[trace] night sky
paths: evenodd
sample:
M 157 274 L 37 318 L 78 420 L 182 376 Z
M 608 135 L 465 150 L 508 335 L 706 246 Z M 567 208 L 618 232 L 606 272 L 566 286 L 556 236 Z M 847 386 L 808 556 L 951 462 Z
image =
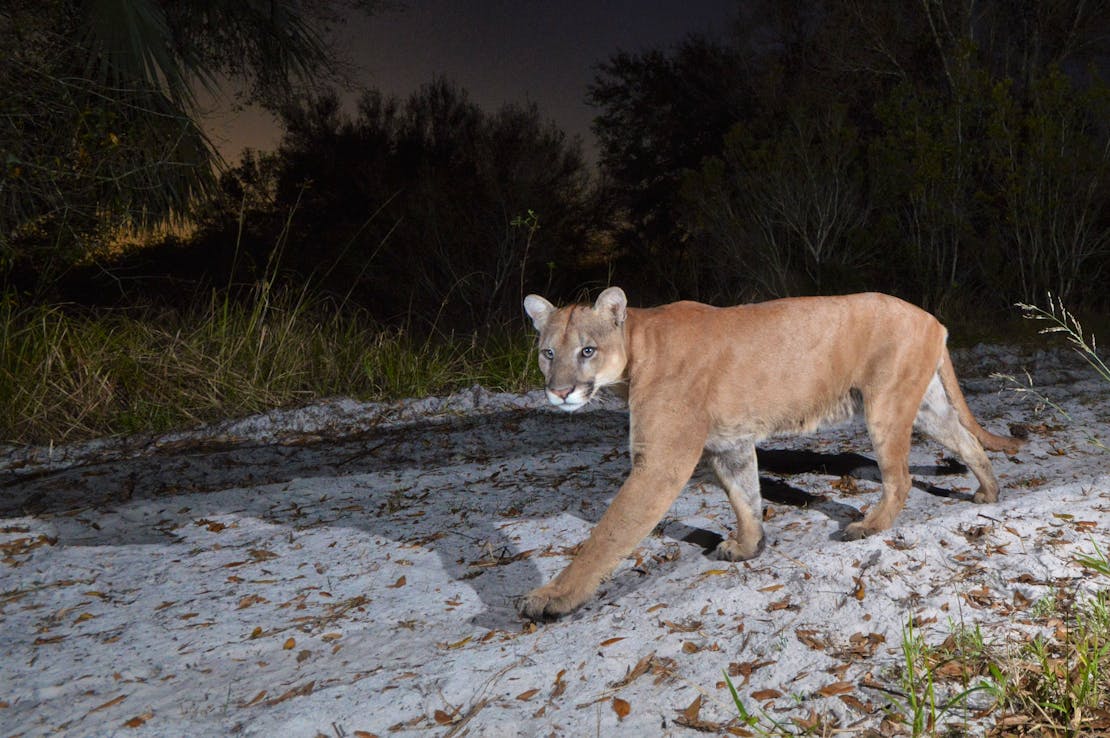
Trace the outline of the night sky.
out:
M 693 0 L 662 2 L 635 0 L 578 0 L 570 1 L 518 0 L 410 0 L 404 9 L 353 18 L 337 40 L 358 71 L 357 82 L 403 98 L 438 74 L 456 81 L 481 107 L 492 112 L 506 102 L 536 101 L 545 117 L 551 118 L 568 133 L 581 136 L 588 155 L 593 158 L 594 144 L 588 125 L 596 112 L 585 103 L 586 88 L 594 77 L 593 66 L 618 50 L 636 51 L 673 44 L 692 32 L 722 34 L 735 14 L 736 0 Z M 206 119 L 210 136 L 228 161 L 234 164 L 243 148 L 272 149 L 281 135 L 271 118 L 260 110 L 234 111 L 229 98 L 212 103 Z

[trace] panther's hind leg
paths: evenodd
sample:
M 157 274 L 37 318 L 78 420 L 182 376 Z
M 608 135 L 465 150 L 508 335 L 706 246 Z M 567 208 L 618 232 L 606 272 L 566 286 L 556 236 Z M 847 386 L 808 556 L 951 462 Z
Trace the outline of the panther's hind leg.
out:
M 874 448 L 881 474 L 883 489 L 881 499 L 868 512 L 862 520 L 852 523 L 845 529 L 844 538 L 848 540 L 859 539 L 890 528 L 895 518 L 904 506 L 911 486 L 908 460 L 914 419 L 928 381 L 923 376 L 915 389 L 905 378 L 901 385 L 893 384 L 863 394 L 867 426 Z
M 944 389 L 940 377 L 934 374 L 919 408 L 915 421 L 915 427 L 950 450 L 972 470 L 980 485 L 973 499 L 976 503 L 993 502 L 998 500 L 999 485 L 991 464 L 982 446 L 972 433 L 960 423 L 958 413 Z
M 719 560 L 738 561 L 753 558 L 763 550 L 764 540 L 762 525 L 762 504 L 754 443 L 745 441 L 723 450 L 713 450 L 711 458 L 711 463 L 722 486 L 725 490 L 737 519 L 736 529 L 717 546 L 716 553 Z

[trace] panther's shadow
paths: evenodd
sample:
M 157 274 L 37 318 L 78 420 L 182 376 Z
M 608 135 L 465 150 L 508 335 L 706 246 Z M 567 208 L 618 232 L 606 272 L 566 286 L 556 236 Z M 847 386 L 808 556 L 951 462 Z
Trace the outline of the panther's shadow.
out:
M 344 438 L 300 444 L 204 444 L 136 456 L 106 458 L 64 469 L 4 473 L 0 478 L 0 519 L 33 516 L 49 521 L 57 544 L 82 547 L 161 545 L 176 542 L 179 530 L 224 515 L 259 518 L 274 526 L 337 525 L 390 541 L 418 540 L 438 554 L 449 577 L 466 581 L 486 607 L 473 622 L 486 628 L 513 628 L 518 620 L 510 597 L 539 586 L 544 579 L 532 558 L 521 555 L 535 542 L 515 540 L 505 517 L 569 514 L 596 524 L 616 489 L 609 481 L 627 474 L 627 414 L 608 410 L 593 411 L 589 422 L 552 411 L 520 410 L 411 423 Z M 806 472 L 877 481 L 880 475 L 874 460 L 859 454 L 767 449 L 758 452 L 763 497 L 775 503 L 818 510 L 844 526 L 859 516 L 854 507 L 792 486 L 781 478 Z M 722 538 L 718 533 L 674 522 L 661 531 L 668 538 L 693 542 L 711 551 Z M 576 465 L 574 474 L 607 480 L 592 498 L 582 495 L 582 486 L 568 484 L 568 459 Z M 497 490 L 505 487 L 531 491 L 516 511 Z M 953 464 L 911 470 L 926 476 L 961 473 L 964 467 Z M 443 489 L 456 489 L 455 468 L 469 469 L 464 495 L 443 494 Z M 515 481 L 501 471 L 518 467 L 531 470 Z M 703 464 L 695 476 L 712 480 L 712 473 Z M 402 489 L 389 480 L 400 477 L 411 480 Z M 924 485 L 929 492 L 952 497 L 951 492 Z M 458 525 L 458 508 L 465 506 L 465 525 Z M 535 462 L 551 455 L 556 448 L 559 461 Z M 475 561 L 497 566 L 475 569 Z M 410 516 L 417 505 L 422 517 Z M 331 508 L 342 503 L 341 515 Z
M 823 453 L 807 450 L 757 449 L 759 471 L 786 476 L 809 473 L 881 483 L 881 474 L 876 460 L 854 452 L 836 453 Z M 814 509 L 839 523 L 839 528 L 833 537 L 841 535 L 848 524 L 863 517 L 855 507 L 794 487 L 782 479 L 760 474 L 760 493 L 765 501 L 798 508 Z M 952 459 L 946 459 L 944 465 L 925 465 L 911 466 L 910 471 L 915 478 L 912 485 L 932 495 L 947 498 L 967 496 L 920 480 L 922 476 L 931 477 L 966 473 L 967 467 Z M 707 557 L 712 556 L 717 546 L 724 539 L 720 533 L 678 523 L 667 525 L 665 533 L 670 537 L 700 546 Z

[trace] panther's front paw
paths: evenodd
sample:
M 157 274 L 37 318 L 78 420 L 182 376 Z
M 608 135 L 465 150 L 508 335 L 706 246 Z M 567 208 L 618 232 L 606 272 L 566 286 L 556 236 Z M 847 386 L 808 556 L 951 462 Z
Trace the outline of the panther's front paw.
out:
M 522 617 L 536 621 L 549 621 L 554 620 L 572 611 L 589 599 L 589 595 L 582 595 L 571 592 L 562 592 L 553 582 L 536 589 L 524 596 L 518 606 L 518 610 Z
M 979 504 L 993 503 L 998 501 L 998 491 L 997 487 L 987 487 L 981 486 L 972 497 L 972 501 Z
M 749 541 L 742 542 L 730 537 L 721 541 L 716 548 L 715 553 L 718 560 L 737 562 L 751 559 L 759 555 L 764 550 L 766 539 L 762 534 L 758 541 L 754 544 Z
M 859 540 L 879 532 L 880 529 L 865 525 L 862 521 L 849 524 L 844 530 L 842 538 L 846 541 L 852 541 Z

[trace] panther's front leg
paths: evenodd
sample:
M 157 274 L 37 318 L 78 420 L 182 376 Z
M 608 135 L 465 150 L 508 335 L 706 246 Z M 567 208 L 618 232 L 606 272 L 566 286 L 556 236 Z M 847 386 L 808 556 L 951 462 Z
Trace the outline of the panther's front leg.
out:
M 646 437 L 638 441 L 633 422 L 633 464 L 631 473 L 602 517 L 569 565 L 551 581 L 527 594 L 519 605 L 520 614 L 531 619 L 552 619 L 572 611 L 590 599 L 602 581 L 660 522 L 689 479 L 700 457 L 707 431 L 702 425 L 687 419 L 682 423 L 644 433 Z
M 763 551 L 765 541 L 762 524 L 762 502 L 754 441 L 743 439 L 729 445 L 714 447 L 711 461 L 720 483 L 726 492 L 737 521 L 736 529 L 719 544 L 716 550 L 717 557 L 722 560 L 736 562 L 753 558 Z

